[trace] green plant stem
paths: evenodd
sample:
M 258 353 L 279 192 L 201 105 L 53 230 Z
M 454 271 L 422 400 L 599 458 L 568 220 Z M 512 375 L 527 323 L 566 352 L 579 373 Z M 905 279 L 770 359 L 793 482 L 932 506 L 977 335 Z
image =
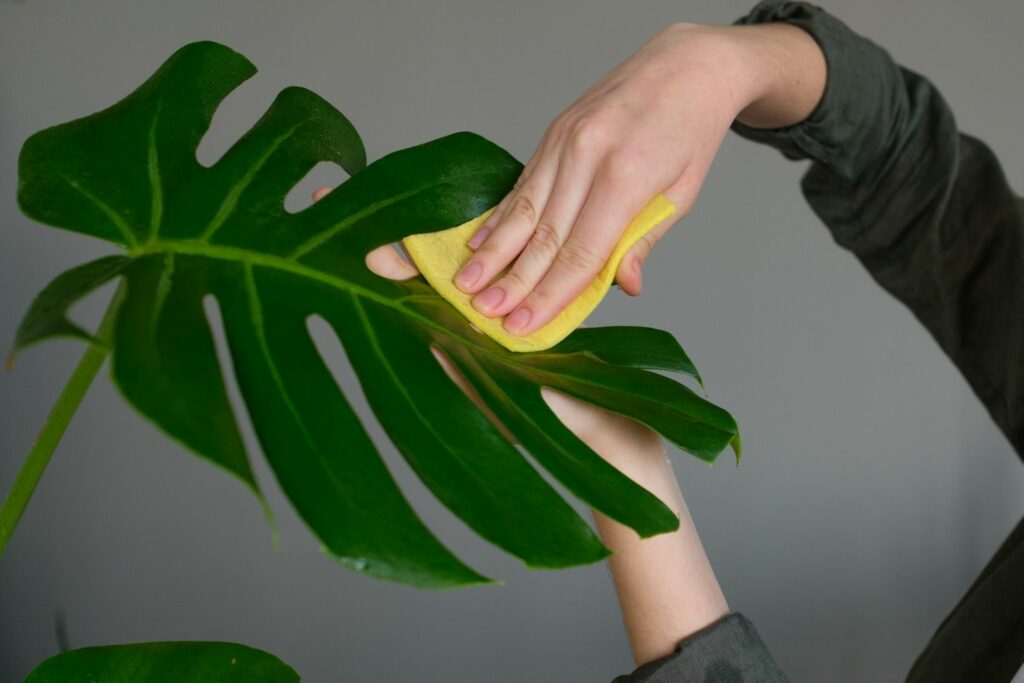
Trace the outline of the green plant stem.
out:
M 50 412 L 37 439 L 25 459 L 14 482 L 0 507 L 0 555 L 2 555 L 31 497 L 55 450 L 89 387 L 109 353 L 117 311 L 124 294 L 123 281 L 116 291 L 96 333 L 96 339 L 86 350 Z

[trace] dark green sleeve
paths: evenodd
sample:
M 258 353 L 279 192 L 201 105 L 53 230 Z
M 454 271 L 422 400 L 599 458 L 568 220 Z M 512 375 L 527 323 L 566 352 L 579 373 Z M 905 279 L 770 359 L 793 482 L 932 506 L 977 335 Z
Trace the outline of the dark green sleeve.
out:
M 683 640 L 670 655 L 643 665 L 628 676 L 617 677 L 612 683 L 787 683 L 788 680 L 778 667 L 765 646 L 752 623 L 739 613 L 733 613 Z
M 1010 189 L 996 157 L 983 142 L 959 132 L 949 107 L 929 80 L 895 64 L 887 52 L 809 3 L 769 1 L 761 3 L 737 23 L 787 22 L 804 28 L 822 48 L 829 69 L 824 99 L 806 121 L 781 130 L 755 130 L 737 123 L 732 127 L 741 136 L 777 147 L 786 157 L 813 161 L 802 183 L 804 195 L 840 245 L 853 252 L 875 279 L 915 314 L 958 367 L 1016 450 L 1024 458 L 1024 204 Z M 1014 568 L 1024 560 L 1020 533 L 1012 537 L 940 630 L 915 667 L 913 680 L 1005 680 L 997 676 L 963 677 L 965 673 L 1013 671 L 1024 630 L 1015 599 L 1022 583 L 1014 577 Z M 622 683 L 785 681 L 750 621 L 735 613 L 684 640 L 674 653 L 615 681 Z
M 853 252 L 876 280 L 914 313 L 954 362 L 1019 455 L 1024 459 L 1024 202 L 1011 190 L 995 155 L 983 142 L 959 132 L 949 107 L 929 80 L 894 63 L 889 54 L 816 7 L 803 3 L 770 2 L 759 5 L 740 23 L 787 22 L 805 28 L 821 47 L 828 65 L 828 81 L 822 102 L 806 121 L 786 130 L 760 131 L 733 125 L 740 135 L 778 147 L 787 157 L 813 160 L 801 186 L 807 199 L 839 244 Z M 1024 661 L 1024 527 L 1023 519 L 928 643 L 909 674 L 908 681 L 1009 681 Z
M 774 146 L 790 158 L 814 161 L 802 182 L 803 194 L 839 244 L 853 252 L 877 281 L 916 315 L 966 378 L 1017 452 L 1024 458 L 1024 204 L 1010 188 L 996 157 L 984 143 L 958 131 L 953 115 L 940 93 L 927 79 L 897 65 L 886 51 L 850 30 L 842 22 L 810 4 L 793 2 L 764 2 L 739 23 L 782 21 L 804 27 L 822 48 L 828 67 L 828 80 L 822 102 L 805 122 L 787 129 L 765 131 L 734 124 L 734 130 L 742 136 Z

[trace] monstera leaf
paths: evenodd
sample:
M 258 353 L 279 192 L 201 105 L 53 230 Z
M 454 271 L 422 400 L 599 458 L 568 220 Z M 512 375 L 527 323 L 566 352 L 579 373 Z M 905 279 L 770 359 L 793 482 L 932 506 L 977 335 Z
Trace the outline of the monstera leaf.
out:
M 293 669 L 271 654 L 239 644 L 222 642 L 183 641 L 129 644 L 84 648 L 61 653 L 44 661 L 25 679 L 24 683 L 295 683 L 301 679 Z
M 513 354 L 478 332 L 422 280 L 396 282 L 377 277 L 364 264 L 367 251 L 414 233 L 438 231 L 464 222 L 496 204 L 516 180 L 522 166 L 506 152 L 477 135 L 459 133 L 385 156 L 367 167 L 361 140 L 347 119 L 315 93 L 295 87 L 282 91 L 266 113 L 218 162 L 207 168 L 196 161 L 196 149 L 220 100 L 255 72 L 249 60 L 223 46 L 205 41 L 183 47 L 136 91 L 106 111 L 39 132 L 25 143 L 20 160 L 19 204 L 27 215 L 41 222 L 107 240 L 127 250 L 64 272 L 40 294 L 20 328 L 16 348 L 56 335 L 73 335 L 112 347 L 112 377 L 129 402 L 171 436 L 260 493 L 231 408 L 203 303 L 211 295 L 219 306 L 235 375 L 262 449 L 285 493 L 327 550 L 345 565 L 371 575 L 428 588 L 489 581 L 446 550 L 409 506 L 310 338 L 308 320 L 318 315 L 339 337 L 375 414 L 402 455 L 435 496 L 477 533 L 533 567 L 556 568 L 595 562 L 609 553 L 592 530 L 437 364 L 431 348 L 439 348 L 534 459 L 577 497 L 646 537 L 675 529 L 679 520 L 658 499 L 605 462 L 564 427 L 543 401 L 540 389 L 546 386 L 640 421 L 699 458 L 711 461 L 730 444 L 738 451 L 737 427 L 730 415 L 681 384 L 648 368 L 697 374 L 679 345 L 665 332 L 642 328 L 581 329 L 552 350 Z M 284 210 L 284 196 L 317 162 L 335 161 L 352 176 L 322 201 L 295 214 Z M 122 281 L 106 323 L 109 333 L 98 340 L 65 318 L 71 303 L 113 278 Z

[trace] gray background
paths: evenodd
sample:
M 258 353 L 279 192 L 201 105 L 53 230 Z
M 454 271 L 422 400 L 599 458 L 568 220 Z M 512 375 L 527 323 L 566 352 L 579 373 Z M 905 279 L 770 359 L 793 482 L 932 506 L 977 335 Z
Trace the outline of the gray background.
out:
M 636 302 L 614 293 L 594 317 L 596 323 L 653 324 L 673 331 L 699 363 L 714 398 L 732 410 L 743 426 L 747 451 L 743 466 L 707 467 L 681 453 L 674 458 L 682 485 L 730 603 L 751 617 L 794 681 L 895 681 L 1024 510 L 1024 469 L 956 371 L 913 317 L 876 286 L 853 258 L 836 247 L 798 194 L 799 164 L 730 136 L 691 217 L 673 231 L 650 262 L 646 293 Z M 473 566 L 509 580 L 506 586 L 432 594 L 364 578 L 330 563 L 280 494 L 258 455 L 253 459 L 281 526 L 278 552 L 256 503 L 235 481 L 186 453 L 127 408 L 104 375 L 88 393 L 0 566 L 0 681 L 15 681 L 55 649 L 54 612 L 64 612 L 73 646 L 155 639 L 230 639 L 268 649 L 294 665 L 307 680 L 604 681 L 633 668 L 610 580 L 603 564 L 565 572 L 531 572 L 482 542 L 437 504 L 384 445 L 388 461 L 429 525 Z M 15 204 L 17 151 L 32 131 L 104 108 L 142 81 L 179 45 L 202 37 L 223 41 L 249 56 L 262 71 L 227 100 L 199 154 L 210 162 L 254 121 L 281 87 L 295 82 L 314 89 L 345 111 L 364 135 L 371 158 L 460 129 L 480 131 L 525 160 L 550 120 L 590 84 L 662 27 L 676 20 L 726 23 L 747 10 L 745 2 L 359 2 L 73 2 L 0 0 L 0 339 L 7 343 L 32 296 L 59 271 L 110 250 L 93 240 L 37 226 L 20 215 Z M 909 65 L 934 77 L 965 128 L 993 144 L 1017 188 L 1024 186 L 1024 138 L 1020 134 L 1023 4 L 987 3 L 983 13 L 963 2 L 859 2 L 830 8 Z M 0 492 L 5 489 L 83 347 L 63 340 L 26 352 L 13 372 L 0 375 Z M 317 182 L 340 177 L 323 169 L 292 198 L 295 207 Z M 80 307 L 80 320 L 95 322 L 102 296 Z M 347 378 L 340 350 L 329 354 Z

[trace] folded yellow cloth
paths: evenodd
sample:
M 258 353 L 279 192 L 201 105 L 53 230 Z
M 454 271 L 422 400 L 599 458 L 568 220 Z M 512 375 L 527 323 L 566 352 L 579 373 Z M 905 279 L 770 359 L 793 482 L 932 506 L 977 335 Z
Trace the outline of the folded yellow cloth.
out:
M 481 331 L 510 350 L 523 352 L 544 350 L 557 344 L 579 326 L 599 304 L 610 288 L 621 260 L 636 241 L 675 212 L 675 205 L 660 193 L 632 220 L 603 268 L 583 292 L 549 323 L 528 335 L 518 336 L 507 332 L 502 326 L 502 318 L 490 318 L 477 311 L 470 302 L 472 296 L 459 290 L 453 282 L 454 275 L 469 259 L 473 253 L 466 245 L 476 230 L 494 210 L 492 209 L 461 225 L 443 231 L 407 236 L 403 242 L 412 259 L 426 279 L 440 295 L 448 301 Z

